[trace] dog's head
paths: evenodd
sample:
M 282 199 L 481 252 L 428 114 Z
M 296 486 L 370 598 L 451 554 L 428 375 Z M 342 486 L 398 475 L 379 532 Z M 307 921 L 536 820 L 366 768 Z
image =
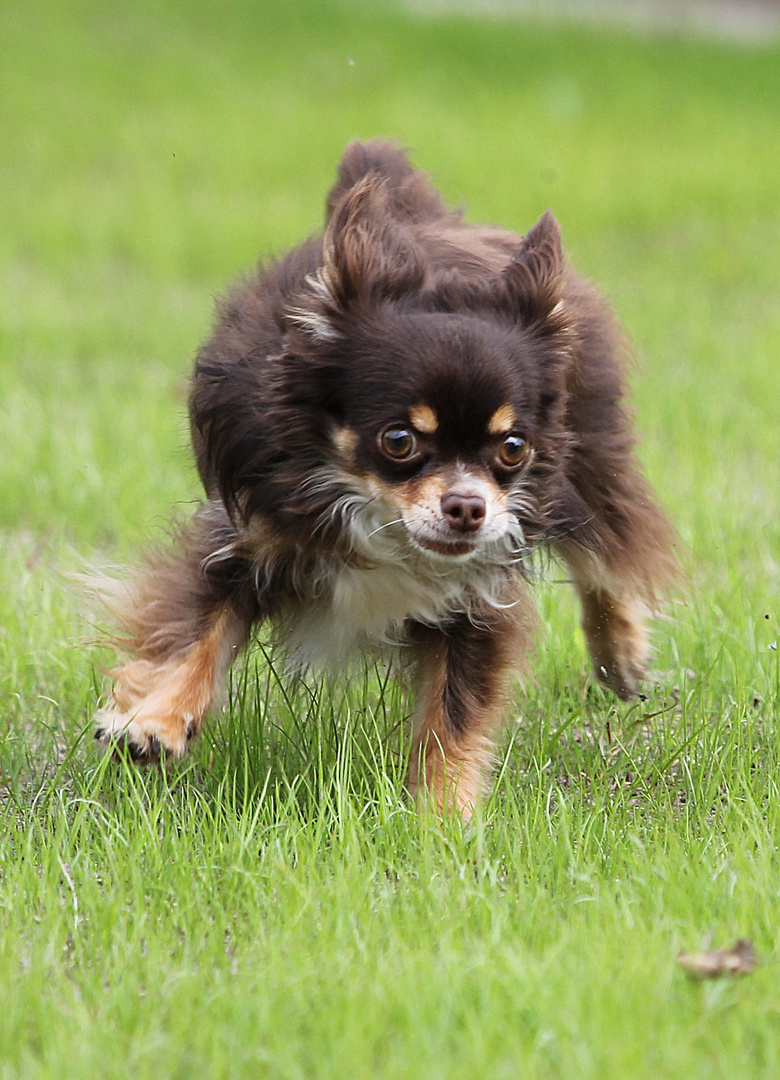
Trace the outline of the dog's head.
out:
M 518 551 L 539 527 L 552 495 L 566 440 L 562 423 L 569 338 L 562 297 L 564 267 L 557 224 L 548 213 L 528 235 L 503 271 L 480 278 L 433 272 L 413 233 L 393 218 L 386 207 L 381 184 L 370 178 L 351 192 L 337 210 L 325 239 L 323 264 L 287 314 L 285 393 L 309 416 L 309 429 L 317 431 L 318 452 L 327 458 L 301 484 L 313 496 L 329 493 L 322 509 L 328 524 L 345 523 L 362 552 L 370 553 L 401 542 L 438 557 L 462 560 L 486 550 Z
M 537 539 L 550 538 L 550 525 L 565 488 L 566 382 L 576 320 L 567 309 L 564 263 L 557 222 L 547 213 L 510 254 L 508 238 L 492 266 L 468 247 L 472 231 L 458 224 L 436 236 L 394 216 L 382 179 L 370 174 L 352 188 L 335 208 L 320 250 L 303 247 L 263 287 L 278 296 L 278 343 L 262 337 L 259 346 L 232 344 L 230 312 L 223 322 L 224 345 L 215 346 L 198 364 L 193 407 L 197 448 L 208 490 L 218 490 L 232 514 L 269 519 L 275 532 L 298 546 L 350 547 L 370 558 L 425 553 L 432 560 L 462 561 L 487 551 L 503 562 Z M 301 288 L 300 265 L 316 266 Z M 253 314 L 247 307 L 239 316 L 251 329 Z

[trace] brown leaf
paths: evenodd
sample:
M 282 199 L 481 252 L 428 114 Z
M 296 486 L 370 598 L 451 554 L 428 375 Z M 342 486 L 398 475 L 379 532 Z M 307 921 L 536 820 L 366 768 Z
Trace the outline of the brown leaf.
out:
M 690 978 L 698 980 L 718 978 L 724 976 L 739 976 L 747 974 L 754 970 L 758 962 L 752 943 L 745 939 L 739 939 L 730 950 L 708 950 L 695 953 L 679 952 L 676 961 Z

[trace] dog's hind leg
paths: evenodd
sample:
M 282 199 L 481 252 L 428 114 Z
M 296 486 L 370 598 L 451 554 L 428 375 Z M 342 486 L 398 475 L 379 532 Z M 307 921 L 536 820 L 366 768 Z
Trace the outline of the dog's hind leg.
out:
M 96 587 L 121 628 L 110 643 L 131 658 L 110 672 L 115 680 L 111 700 L 98 712 L 95 737 L 106 745 L 124 745 L 135 760 L 145 762 L 183 754 L 198 731 L 238 650 L 246 643 L 259 609 L 251 562 L 237 554 L 237 535 L 221 504 L 211 502 L 197 512 L 189 525 L 178 532 L 169 551 L 151 554 L 142 568 L 127 582 L 97 582 Z
M 456 811 L 468 818 L 485 791 L 494 757 L 493 737 L 502 719 L 512 673 L 522 666 L 528 647 L 533 619 L 526 596 L 522 594 L 514 607 L 501 610 L 487 608 L 476 614 L 457 616 L 441 627 L 416 627 L 418 702 L 409 769 L 409 791 L 420 803 L 431 797 L 441 814 Z

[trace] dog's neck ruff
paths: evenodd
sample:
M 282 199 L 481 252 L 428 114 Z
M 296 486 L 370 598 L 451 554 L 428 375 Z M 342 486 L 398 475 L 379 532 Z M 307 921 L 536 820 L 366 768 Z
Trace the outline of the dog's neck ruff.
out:
M 513 603 L 511 583 L 519 573 L 520 551 L 516 548 L 517 537 L 510 534 L 498 541 L 483 546 L 466 556 L 443 556 L 423 550 L 413 543 L 400 522 L 383 523 L 375 508 L 367 508 L 350 515 L 348 527 L 356 559 L 355 563 L 322 554 L 313 569 L 310 560 L 296 583 L 299 600 L 282 617 L 280 628 L 292 669 L 300 671 L 310 669 L 332 671 L 343 668 L 367 652 L 394 650 L 405 643 L 408 621 L 437 626 L 458 613 L 477 619 L 484 607 L 507 607 Z

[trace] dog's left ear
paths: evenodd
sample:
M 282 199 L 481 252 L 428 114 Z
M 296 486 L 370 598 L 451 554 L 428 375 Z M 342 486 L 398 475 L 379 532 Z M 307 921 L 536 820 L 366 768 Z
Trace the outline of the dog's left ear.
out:
M 565 259 L 558 223 L 549 209 L 525 236 L 517 253 L 495 282 L 498 303 L 527 327 L 541 330 L 553 314 L 560 315 L 563 300 Z M 555 332 L 561 327 L 549 325 L 548 332 Z

